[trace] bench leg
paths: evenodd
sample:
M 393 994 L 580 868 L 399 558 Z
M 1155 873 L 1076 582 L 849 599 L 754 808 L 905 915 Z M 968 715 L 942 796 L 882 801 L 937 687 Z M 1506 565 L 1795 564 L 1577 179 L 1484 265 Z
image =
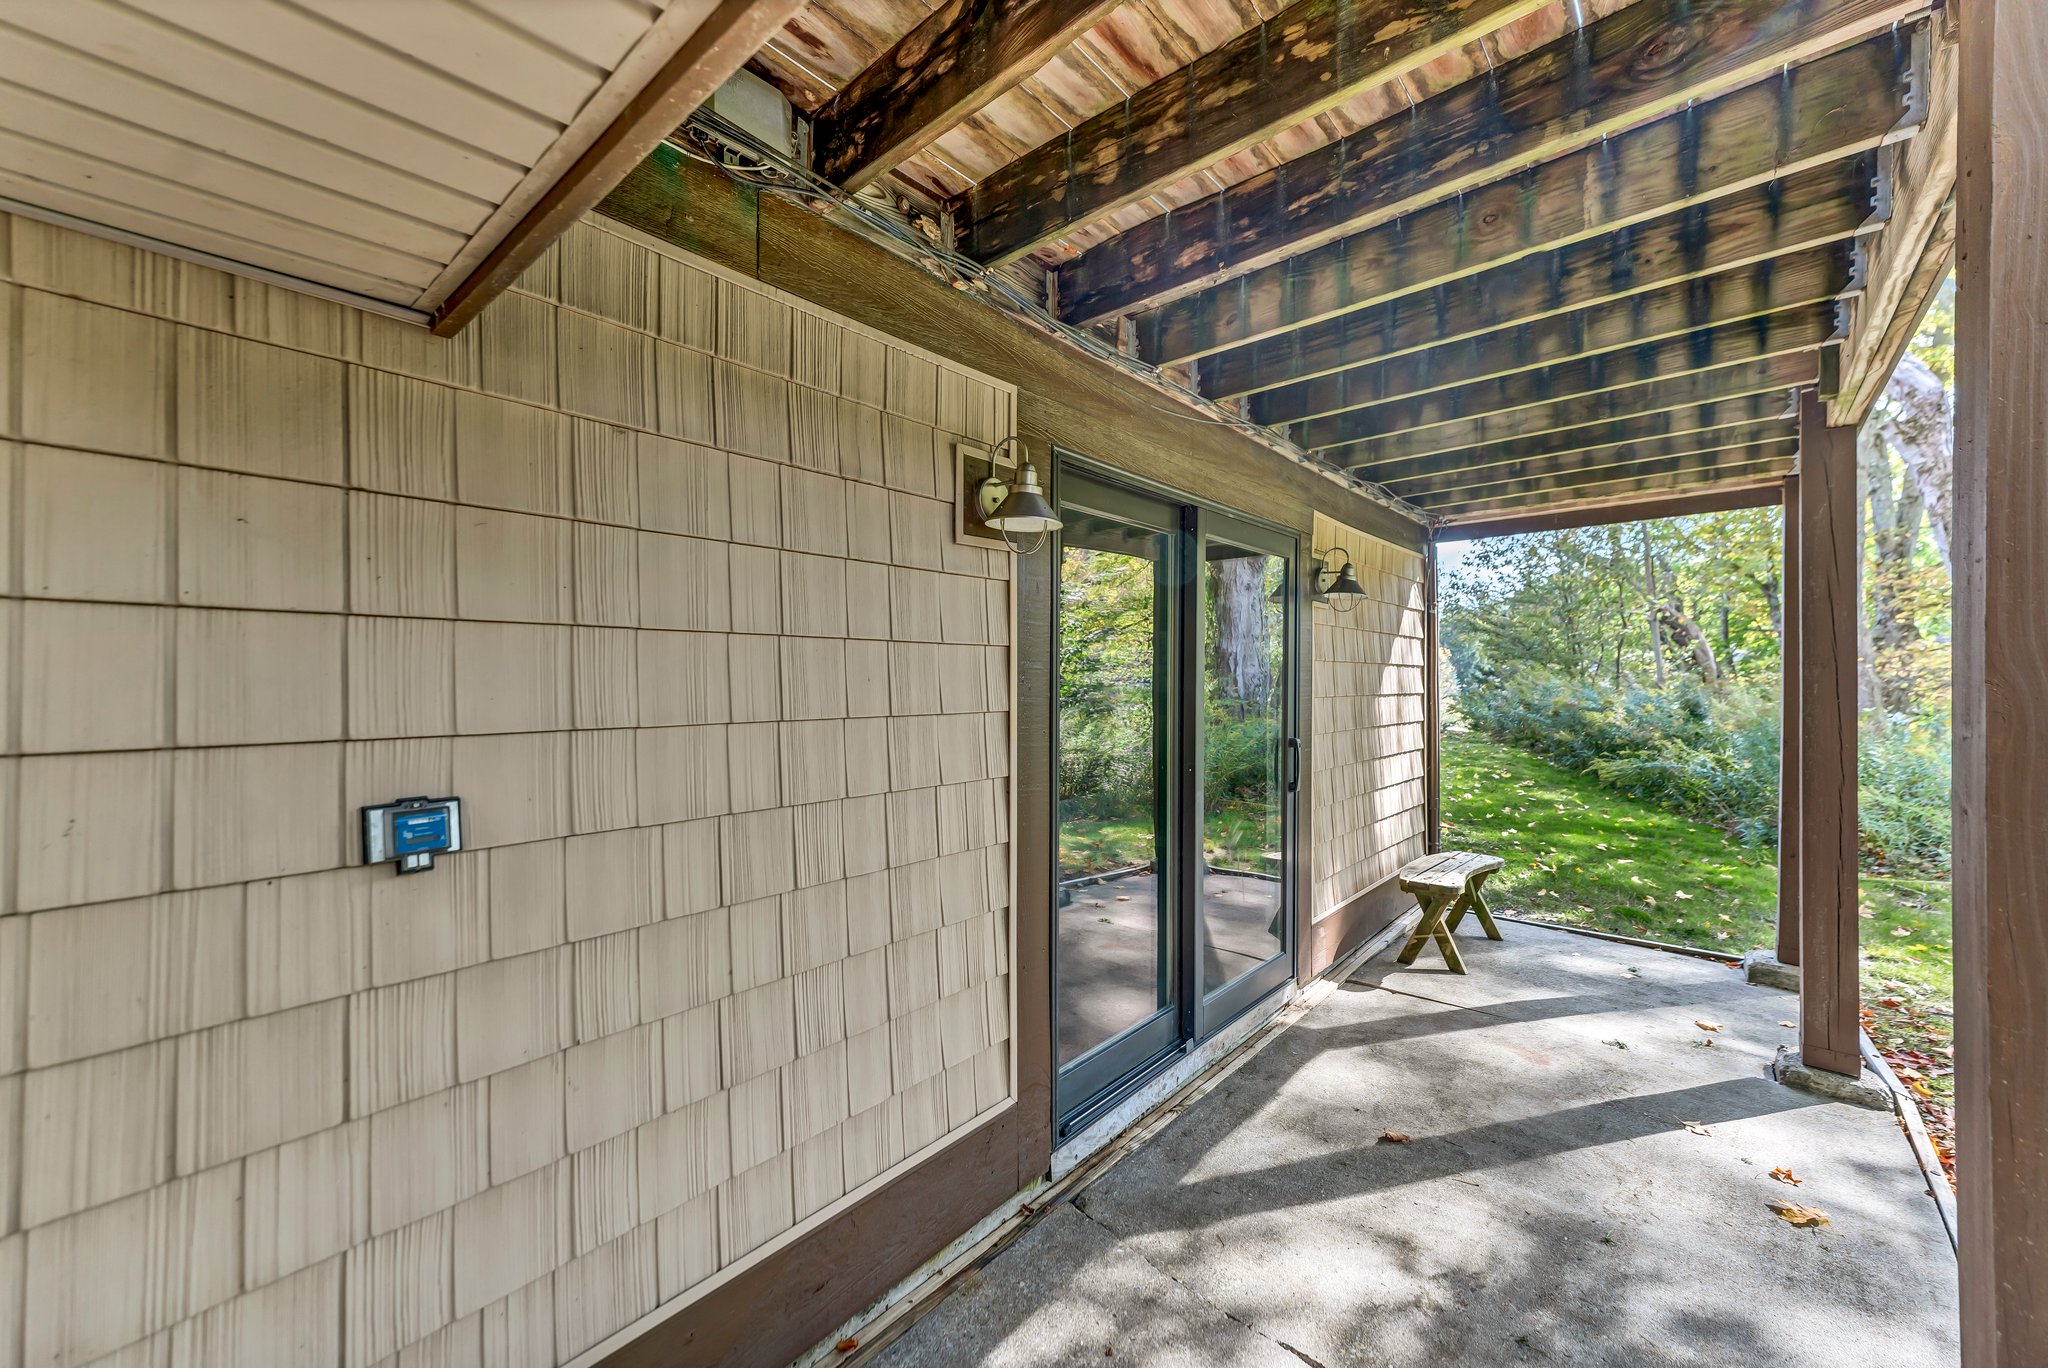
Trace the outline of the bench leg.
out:
M 1444 900 L 1440 898 L 1432 900 L 1418 896 L 1418 902 L 1422 909 L 1422 916 L 1416 928 L 1398 956 L 1397 962 L 1404 965 L 1412 965 L 1423 947 L 1441 929 L 1440 925 L 1444 910 Z
M 1462 975 L 1467 973 L 1455 941 L 1448 927 L 1440 924 L 1435 934 L 1435 940 L 1449 970 L 1456 974 Z
M 1499 941 L 1504 939 L 1480 891 L 1479 884 L 1484 881 L 1482 877 L 1474 881 L 1470 890 L 1470 898 L 1474 912 L 1487 937 L 1492 940 Z

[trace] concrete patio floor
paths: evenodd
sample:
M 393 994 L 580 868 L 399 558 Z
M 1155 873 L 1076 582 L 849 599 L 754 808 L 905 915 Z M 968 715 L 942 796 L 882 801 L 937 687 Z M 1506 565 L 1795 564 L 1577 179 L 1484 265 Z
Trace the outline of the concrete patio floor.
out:
M 1774 1084 L 1765 1072 L 1797 1002 L 1714 963 L 1516 924 L 1491 944 L 1468 923 L 1460 940 L 1471 973 L 1452 977 L 1430 949 L 1413 969 L 1382 953 L 1136 1151 L 1064 1199 L 880 1355 L 893 1368 L 1101 1363 L 1156 1365 L 1496 1365 L 1949 1365 L 1957 1362 L 1955 1262 L 1907 1141 L 1892 1115 L 1821 1101 Z M 1831 1225 L 1797 1230 L 1766 1208 L 1774 1197 L 1821 1207 Z M 1795 1189 L 1770 1178 L 1783 1165 L 1804 1181 Z M 1696 1019 L 1722 1024 L 1709 1047 Z M 1410 1134 L 1406 1145 L 1379 1142 L 1387 1130 Z

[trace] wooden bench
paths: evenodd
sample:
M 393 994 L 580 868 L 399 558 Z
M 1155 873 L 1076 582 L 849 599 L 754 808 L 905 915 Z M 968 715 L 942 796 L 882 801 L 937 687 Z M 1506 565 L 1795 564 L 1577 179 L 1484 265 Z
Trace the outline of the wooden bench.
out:
M 1434 939 L 1452 973 L 1466 973 L 1452 934 L 1468 909 L 1475 913 L 1489 940 L 1503 939 L 1480 890 L 1486 878 L 1503 867 L 1504 861 L 1499 857 L 1467 852 L 1445 852 L 1413 862 L 1399 871 L 1400 888 L 1416 897 L 1422 909 L 1422 918 L 1397 959 L 1402 965 L 1413 964 L 1427 941 Z

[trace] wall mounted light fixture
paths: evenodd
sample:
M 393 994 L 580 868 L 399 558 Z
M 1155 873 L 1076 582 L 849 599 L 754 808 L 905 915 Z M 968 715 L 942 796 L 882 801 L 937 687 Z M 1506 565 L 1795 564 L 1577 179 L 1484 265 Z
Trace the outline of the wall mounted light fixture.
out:
M 1349 611 L 1365 598 L 1365 590 L 1356 576 L 1348 548 L 1334 547 L 1327 550 L 1316 551 L 1311 571 L 1312 597 L 1328 603 L 1335 611 Z M 1332 569 L 1333 559 L 1341 555 L 1342 564 Z
M 975 505 L 984 526 L 997 531 L 1015 552 L 1027 555 L 1038 551 L 1051 531 L 1063 525 L 1047 501 L 1023 441 L 1014 435 L 1003 438 L 991 451 L 991 473 L 975 485 Z M 1015 477 L 1008 477 L 993 460 L 997 453 L 1014 445 L 1017 461 Z M 1012 534 L 1037 535 L 1037 539 L 1026 548 L 1011 540 Z

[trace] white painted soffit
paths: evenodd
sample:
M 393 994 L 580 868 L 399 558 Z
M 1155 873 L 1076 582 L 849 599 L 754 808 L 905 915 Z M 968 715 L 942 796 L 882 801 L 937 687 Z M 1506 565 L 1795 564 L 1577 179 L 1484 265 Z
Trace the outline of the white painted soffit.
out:
M 300 282 L 423 320 L 487 257 L 719 7 L 713 0 L 0 0 L 0 195 L 14 205 L 288 284 Z

